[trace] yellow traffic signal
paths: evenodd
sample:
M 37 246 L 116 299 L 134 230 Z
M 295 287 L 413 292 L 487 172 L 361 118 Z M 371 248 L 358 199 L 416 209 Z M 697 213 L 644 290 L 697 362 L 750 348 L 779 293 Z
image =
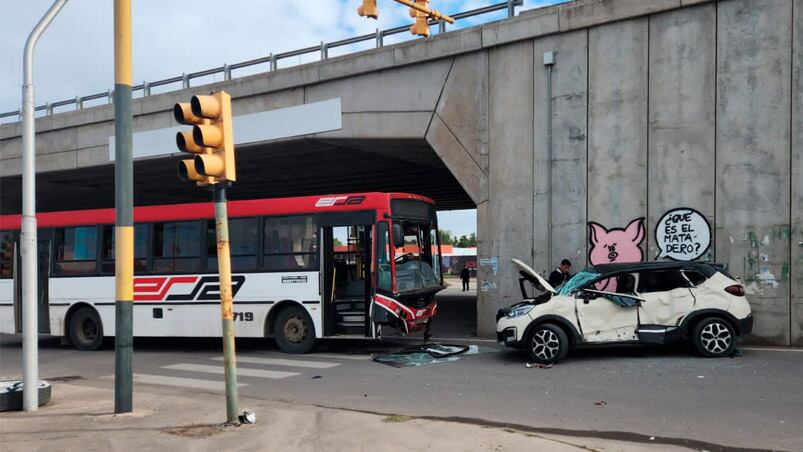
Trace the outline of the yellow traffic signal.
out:
M 362 5 L 358 7 L 357 11 L 360 16 L 376 19 L 378 18 L 378 13 L 377 0 L 363 0 Z
M 194 158 L 180 161 L 178 165 L 179 177 L 184 180 L 195 180 L 200 186 L 226 181 L 232 182 L 236 180 L 235 156 L 234 152 L 231 107 L 230 96 L 224 90 L 208 96 L 193 96 L 190 103 L 179 103 L 174 106 L 174 116 L 179 123 L 195 126 L 191 131 L 178 132 L 176 136 L 177 147 L 182 151 L 196 154 Z
M 410 32 L 415 35 L 427 37 L 430 35 L 428 20 L 429 14 L 418 9 L 410 8 L 409 13 L 411 17 L 415 19 L 415 23 L 410 28 Z M 415 4 L 419 5 L 425 9 L 429 10 L 429 0 L 415 0 Z

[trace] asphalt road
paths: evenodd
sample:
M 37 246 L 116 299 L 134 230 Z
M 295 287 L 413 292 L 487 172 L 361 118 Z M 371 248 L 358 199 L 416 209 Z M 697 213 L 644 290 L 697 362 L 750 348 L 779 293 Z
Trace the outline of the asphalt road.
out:
M 525 368 L 523 355 L 486 342 L 468 341 L 480 345 L 481 354 L 466 355 L 458 361 L 403 368 L 395 368 L 369 360 L 369 352 L 397 349 L 411 343 L 392 339 L 381 344 L 356 341 L 328 341 L 318 353 L 301 356 L 286 356 L 264 341 L 250 340 L 238 342 L 240 394 L 257 398 L 385 413 L 467 419 L 473 422 L 509 423 L 564 433 L 633 439 L 656 437 L 656 441 L 683 444 L 677 440 L 695 440 L 714 444 L 687 443 L 694 448 L 716 450 L 718 446 L 790 450 L 800 450 L 803 439 L 801 424 L 803 417 L 803 353 L 791 350 L 745 350 L 742 357 L 715 360 L 698 358 L 683 350 L 650 350 L 629 348 L 578 352 L 551 369 Z M 151 339 L 135 341 L 135 372 L 138 376 L 137 391 L 191 392 L 196 388 L 206 391 L 222 389 L 222 366 L 219 340 Z M 59 345 L 58 339 L 46 339 L 40 343 L 40 373 L 43 379 L 70 380 L 74 384 L 110 386 L 114 359 L 111 347 L 97 352 L 80 352 Z M 21 340 L 4 335 L 0 339 L 0 375 L 17 379 L 21 372 Z
M 549 369 L 526 368 L 524 355 L 493 343 L 472 338 L 446 340 L 479 346 L 480 354 L 463 355 L 460 360 L 397 369 L 371 360 L 372 352 L 390 352 L 421 341 L 386 338 L 381 342 L 334 340 L 324 342 L 315 354 L 286 356 L 267 340 L 237 340 L 240 394 L 256 398 L 392 414 L 453 419 L 476 423 L 514 424 L 537 431 L 683 445 L 695 449 L 715 450 L 742 448 L 803 451 L 803 349 L 745 349 L 742 357 L 703 360 L 684 348 L 667 349 L 625 348 L 584 350 L 571 353 L 566 361 Z M 196 391 L 223 392 L 220 339 L 135 339 L 136 391 L 191 395 Z M 81 352 L 59 345 L 59 339 L 40 340 L 40 376 L 51 381 L 68 380 L 73 384 L 111 387 L 114 368 L 114 346 L 95 352 Z M 0 376 L 13 379 L 21 376 L 21 338 L 0 334 Z M 443 309 L 453 311 L 457 320 L 436 330 L 436 336 L 450 336 L 473 329 L 472 315 L 458 316 L 467 300 L 458 294 L 442 303 Z

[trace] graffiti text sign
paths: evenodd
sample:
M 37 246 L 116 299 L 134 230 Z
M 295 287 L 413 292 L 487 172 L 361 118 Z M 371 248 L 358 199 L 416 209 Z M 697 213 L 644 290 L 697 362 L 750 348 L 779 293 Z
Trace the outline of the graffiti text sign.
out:
M 703 255 L 709 249 L 711 238 L 710 225 L 704 216 L 696 210 L 689 208 L 677 208 L 665 213 L 656 226 L 655 237 L 659 250 L 659 254 L 656 259 L 664 257 L 679 261 L 692 261 Z

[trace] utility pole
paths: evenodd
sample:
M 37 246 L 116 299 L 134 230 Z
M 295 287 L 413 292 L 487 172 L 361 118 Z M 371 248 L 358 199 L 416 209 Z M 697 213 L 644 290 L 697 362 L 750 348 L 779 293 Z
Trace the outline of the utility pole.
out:
M 38 279 L 37 225 L 35 201 L 35 133 L 33 67 L 33 51 L 38 40 L 55 17 L 66 4 L 67 0 L 56 0 L 30 33 L 25 44 L 23 60 L 23 109 L 23 150 L 22 155 L 23 177 L 23 205 L 21 233 L 22 284 L 23 332 L 23 410 L 28 411 L 36 411 L 38 407 Z
M 125 413 L 133 411 L 133 379 L 132 375 L 133 345 L 133 273 L 134 235 L 133 214 L 132 111 L 131 107 L 132 97 L 131 87 L 132 83 L 131 0 L 114 0 L 114 46 L 115 68 L 114 108 L 115 128 L 115 308 L 115 413 Z

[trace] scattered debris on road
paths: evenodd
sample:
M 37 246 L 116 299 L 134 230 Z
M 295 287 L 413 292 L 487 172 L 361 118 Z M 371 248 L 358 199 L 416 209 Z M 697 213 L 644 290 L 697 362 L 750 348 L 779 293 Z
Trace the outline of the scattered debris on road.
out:
M 548 369 L 554 366 L 552 365 L 554 364 L 531 363 L 527 363 L 525 364 L 526 368 L 531 368 Z
M 734 348 L 732 352 L 728 355 L 729 358 L 740 357 L 741 357 L 744 355 L 744 351 L 742 349 Z
M 422 345 L 404 348 L 396 352 L 388 353 L 378 353 L 373 355 L 373 361 L 397 368 L 405 367 L 418 366 L 435 363 L 450 362 L 461 359 L 461 355 L 475 354 L 479 353 L 479 348 L 475 345 L 466 346 L 462 345 L 429 343 Z
M 256 420 L 256 416 L 254 412 L 249 410 L 244 410 L 242 414 L 239 417 L 240 422 L 243 424 L 255 424 Z

